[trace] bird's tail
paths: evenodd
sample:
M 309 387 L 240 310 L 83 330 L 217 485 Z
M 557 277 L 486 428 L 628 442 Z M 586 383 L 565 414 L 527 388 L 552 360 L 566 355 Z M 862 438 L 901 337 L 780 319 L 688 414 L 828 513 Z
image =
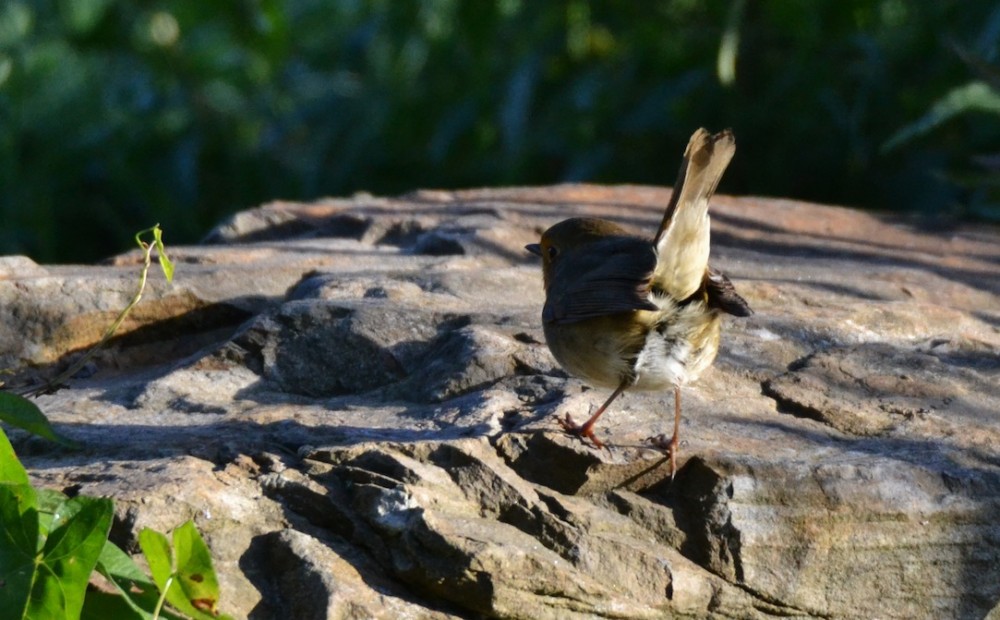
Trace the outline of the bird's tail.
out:
M 653 278 L 654 284 L 678 300 L 686 299 L 695 293 L 702 284 L 708 266 L 710 235 L 708 203 L 735 151 L 735 142 L 732 132 L 728 130 L 712 135 L 702 128 L 697 130 L 690 139 L 670 200 L 654 242 L 658 256 Z

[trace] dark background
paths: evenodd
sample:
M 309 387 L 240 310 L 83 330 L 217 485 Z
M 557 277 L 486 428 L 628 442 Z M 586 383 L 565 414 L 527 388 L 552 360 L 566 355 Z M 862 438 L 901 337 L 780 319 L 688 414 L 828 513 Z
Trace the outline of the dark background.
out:
M 41 262 L 91 261 L 127 249 L 135 232 L 160 222 L 168 245 L 196 241 L 224 215 L 274 199 L 308 199 L 364 191 L 389 195 L 416 189 L 570 182 L 671 184 L 687 137 L 698 126 L 735 129 L 739 151 L 720 191 L 777 196 L 920 214 L 946 220 L 1000 221 L 1000 60 L 1000 4 L 985 1 L 835 0 L 680 0 L 629 2 L 274 0 L 2 0 L 0 9 L 0 254 L 24 253 Z

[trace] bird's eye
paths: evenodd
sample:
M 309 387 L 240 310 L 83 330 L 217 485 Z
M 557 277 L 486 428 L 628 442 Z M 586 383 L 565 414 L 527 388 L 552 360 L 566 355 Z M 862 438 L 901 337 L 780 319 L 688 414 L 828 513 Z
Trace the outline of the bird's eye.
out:
M 559 251 L 557 247 L 553 246 L 548 246 L 547 251 L 549 259 L 553 259 L 558 255 Z

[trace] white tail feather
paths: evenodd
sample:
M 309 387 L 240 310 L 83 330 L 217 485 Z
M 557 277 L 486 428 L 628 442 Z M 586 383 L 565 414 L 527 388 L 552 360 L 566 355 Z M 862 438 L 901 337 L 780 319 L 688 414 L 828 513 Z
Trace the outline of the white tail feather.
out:
M 683 300 L 694 294 L 701 285 L 707 269 L 710 245 L 710 223 L 708 213 L 709 201 L 735 151 L 735 141 L 731 132 L 727 130 L 711 136 L 705 129 L 700 129 L 693 134 L 686 149 L 683 163 L 662 223 L 654 242 L 658 257 L 653 279 L 654 285 L 668 293 L 676 300 Z

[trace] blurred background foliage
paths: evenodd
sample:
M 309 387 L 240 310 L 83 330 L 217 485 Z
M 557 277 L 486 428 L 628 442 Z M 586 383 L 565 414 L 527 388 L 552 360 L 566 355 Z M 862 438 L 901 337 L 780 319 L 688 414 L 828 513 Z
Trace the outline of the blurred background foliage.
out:
M 0 254 L 25 253 L 42 262 L 89 261 L 121 251 L 137 231 L 159 221 L 170 244 L 196 241 L 225 214 L 273 199 L 307 199 L 365 191 L 388 195 L 416 189 L 572 182 L 671 184 L 686 139 L 697 126 L 735 129 L 740 149 L 721 191 L 769 195 L 968 219 L 1000 220 L 1000 5 L 982 0 L 772 0 L 607 2 L 325 0 L 2 0 L 0 9 Z

